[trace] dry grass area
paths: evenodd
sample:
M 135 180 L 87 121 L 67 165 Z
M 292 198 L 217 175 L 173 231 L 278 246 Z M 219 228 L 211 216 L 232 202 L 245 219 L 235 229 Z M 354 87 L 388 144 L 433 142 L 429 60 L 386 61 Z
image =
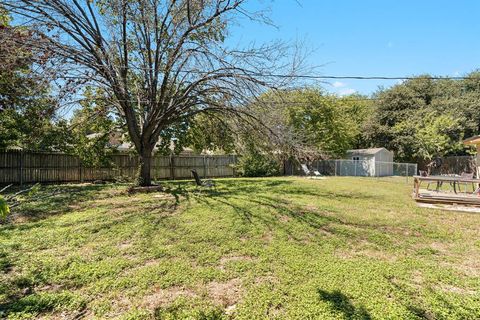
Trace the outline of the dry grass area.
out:
M 61 188 L 61 194 L 18 208 L 12 223 L 0 226 L 0 318 L 15 319 L 105 319 L 306 319 L 474 319 L 480 314 L 480 214 L 436 210 L 417 207 L 410 197 L 412 186 L 406 185 L 404 179 L 339 178 L 319 180 L 297 178 L 219 179 L 215 190 L 199 190 L 190 182 L 167 182 L 168 192 L 128 195 L 126 185 L 66 185 L 45 187 L 42 193 Z

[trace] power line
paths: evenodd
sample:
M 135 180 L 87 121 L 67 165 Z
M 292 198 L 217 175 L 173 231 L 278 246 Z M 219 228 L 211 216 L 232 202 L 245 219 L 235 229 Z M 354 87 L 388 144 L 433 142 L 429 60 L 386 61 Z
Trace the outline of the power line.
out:
M 316 75 L 303 74 L 298 75 L 292 74 L 265 73 L 241 69 L 243 68 L 230 67 L 225 68 L 219 68 L 219 70 L 206 71 L 194 70 L 178 70 L 172 69 L 171 72 L 175 73 L 177 72 L 182 74 L 187 73 L 207 75 L 221 75 L 229 72 L 236 71 L 236 73 L 232 73 L 230 77 L 241 76 L 253 76 L 269 78 L 298 79 L 323 80 L 413 80 L 417 79 L 436 80 L 458 80 L 475 79 L 469 76 L 421 76 L 378 76 L 376 75 L 372 76 L 350 75 Z M 140 70 L 147 71 L 158 71 L 160 74 L 166 71 L 161 69 L 157 70 L 155 68 L 138 66 L 139 65 L 131 65 L 127 66 L 115 66 L 115 68 L 122 69 Z M 61 76 L 61 78 L 70 78 L 75 79 L 79 76 Z
M 382 76 L 375 75 L 373 76 L 351 75 L 316 75 L 302 74 L 299 75 L 291 74 L 266 73 L 253 71 L 235 67 L 228 67 L 224 68 L 220 67 L 219 70 L 204 71 L 196 70 L 178 70 L 172 69 L 171 72 L 186 73 L 209 75 L 221 75 L 232 71 L 233 70 L 237 72 L 232 74 L 232 76 L 252 76 L 272 78 L 300 79 L 325 80 L 413 80 L 417 79 L 440 80 L 458 80 L 475 79 L 468 76 L 426 76 Z M 136 65 L 130 65 L 128 66 L 115 66 L 115 68 L 122 69 L 140 70 L 149 71 L 156 71 L 162 74 L 165 70 L 148 67 L 144 67 Z M 79 78 L 74 76 L 62 76 L 62 78 Z M 95 64 L 99 67 L 103 65 Z

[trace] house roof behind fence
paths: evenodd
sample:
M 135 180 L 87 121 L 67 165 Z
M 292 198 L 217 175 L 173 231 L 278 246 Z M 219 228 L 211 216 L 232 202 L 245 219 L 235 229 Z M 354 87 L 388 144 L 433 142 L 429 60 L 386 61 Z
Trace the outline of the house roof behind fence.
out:
M 347 153 L 350 154 L 355 154 L 370 155 L 374 155 L 380 152 L 381 151 L 385 151 L 390 152 L 385 148 L 381 147 L 383 148 L 377 148 L 359 149 L 347 150 Z

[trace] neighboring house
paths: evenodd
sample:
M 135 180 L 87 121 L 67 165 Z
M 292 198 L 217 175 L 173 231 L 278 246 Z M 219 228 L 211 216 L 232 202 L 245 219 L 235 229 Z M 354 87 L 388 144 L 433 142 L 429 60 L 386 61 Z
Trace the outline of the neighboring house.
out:
M 351 160 L 343 163 L 340 169 L 340 174 L 343 175 L 370 176 L 389 176 L 393 175 L 393 159 L 394 153 L 384 148 L 370 148 L 368 149 L 360 149 L 348 150 L 346 154 L 346 159 Z
M 128 141 L 128 136 L 120 130 L 116 130 L 109 133 L 107 147 L 115 150 L 119 152 L 129 152 L 134 151 L 134 147 L 132 143 Z M 179 155 L 196 155 L 193 149 L 186 147 L 185 146 Z M 97 139 L 103 135 L 100 133 L 93 133 L 86 136 L 89 139 Z M 172 140 L 170 147 L 173 153 L 175 144 Z M 158 150 L 157 146 L 155 146 L 154 151 Z

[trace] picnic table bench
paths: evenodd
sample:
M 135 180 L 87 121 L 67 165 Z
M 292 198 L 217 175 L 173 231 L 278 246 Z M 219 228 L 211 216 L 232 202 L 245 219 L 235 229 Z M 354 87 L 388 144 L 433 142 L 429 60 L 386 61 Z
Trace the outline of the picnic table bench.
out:
M 417 175 L 413 177 L 414 179 L 414 198 L 416 199 L 420 198 L 420 184 L 423 182 L 436 183 L 437 185 L 436 191 L 439 191 L 439 188 L 445 183 L 449 183 L 453 186 L 453 190 L 456 195 L 457 193 L 457 188 L 460 184 L 464 184 L 471 183 L 475 185 L 480 185 L 480 179 L 472 178 L 468 178 L 456 175 L 441 175 L 421 176 Z

